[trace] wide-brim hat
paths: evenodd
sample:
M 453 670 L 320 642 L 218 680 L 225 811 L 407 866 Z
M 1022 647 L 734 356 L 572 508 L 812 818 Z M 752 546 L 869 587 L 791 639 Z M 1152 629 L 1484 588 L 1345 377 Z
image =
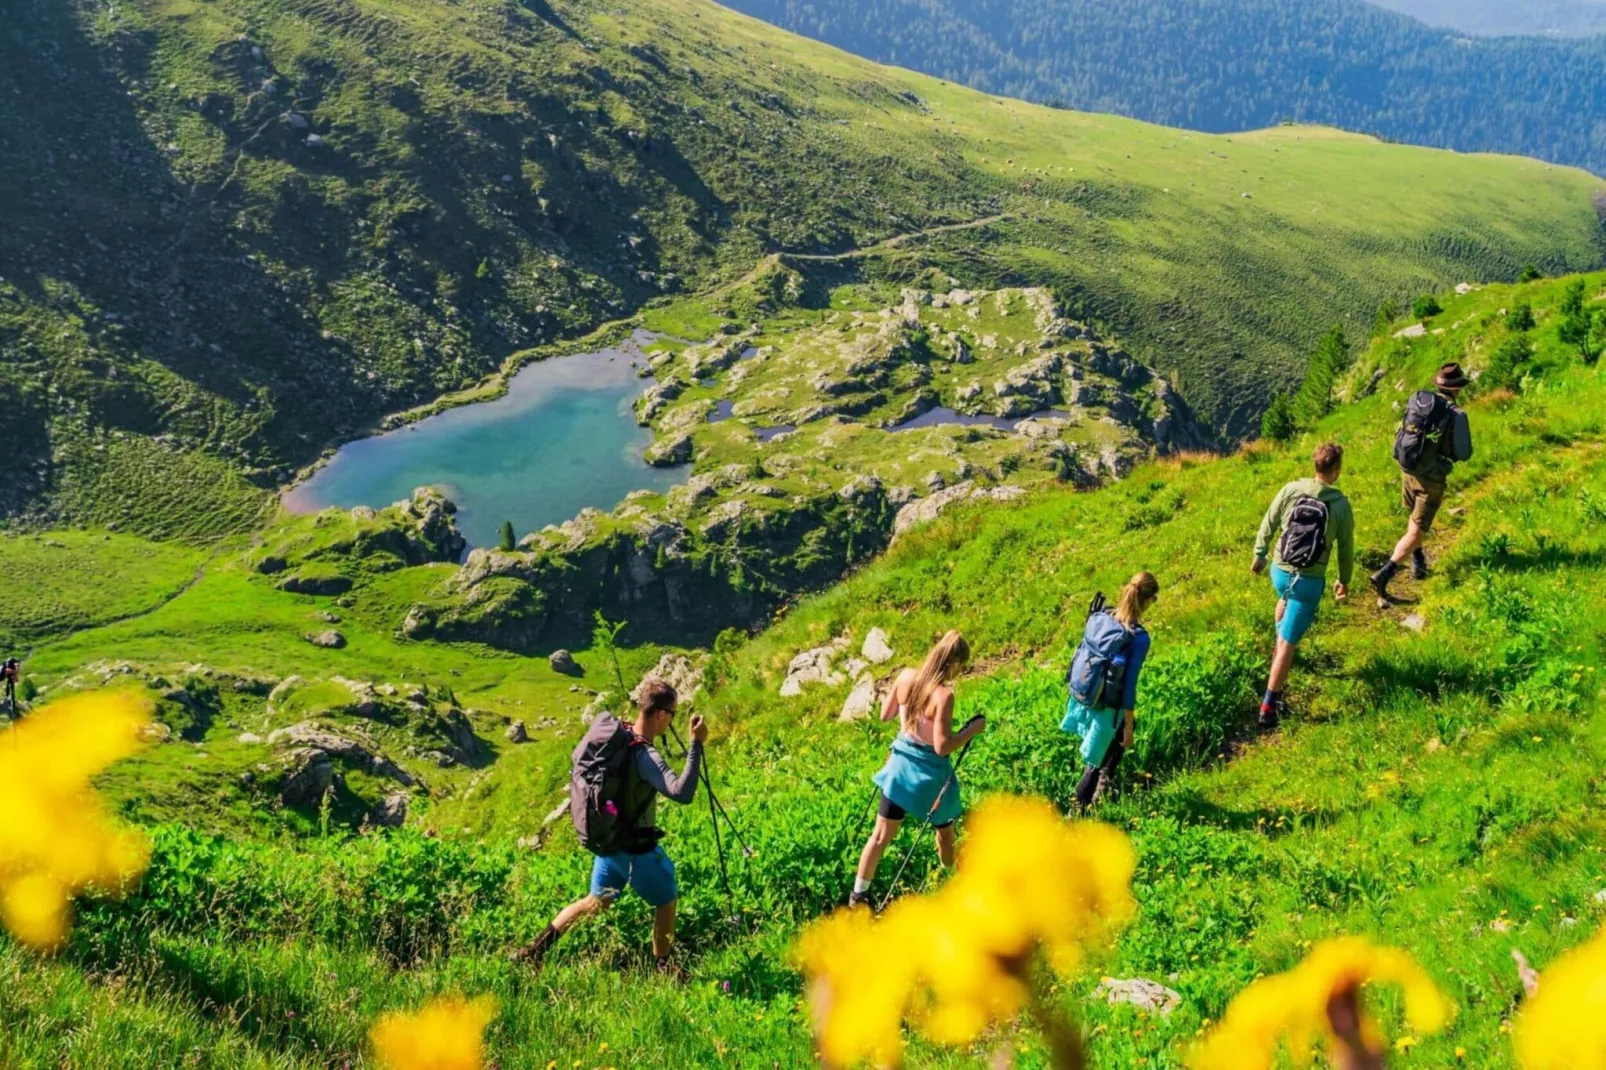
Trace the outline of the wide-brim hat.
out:
M 1441 366 L 1435 380 L 1436 386 L 1443 389 L 1458 390 L 1465 388 L 1470 382 L 1460 364 L 1451 362 Z

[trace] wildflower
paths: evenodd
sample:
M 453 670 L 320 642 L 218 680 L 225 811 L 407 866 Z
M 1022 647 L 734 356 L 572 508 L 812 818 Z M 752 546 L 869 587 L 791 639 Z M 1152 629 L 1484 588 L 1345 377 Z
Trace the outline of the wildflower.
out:
M 1346 937 L 1322 941 L 1294 970 L 1255 981 L 1232 1001 L 1220 1024 L 1193 1053 L 1189 1061 L 1194 1070 L 1253 1070 L 1272 1067 L 1282 1042 L 1297 1065 L 1308 1065 L 1319 1045 L 1332 1052 L 1341 1039 L 1334 1031 L 1332 1008 L 1350 1000 L 1359 1019 L 1354 1023 L 1359 1042 L 1375 1052 L 1381 1043 L 1377 1025 L 1366 1016 L 1359 1003 L 1359 988 L 1367 982 L 1394 983 L 1403 988 L 1407 1021 L 1417 1034 L 1435 1033 L 1445 1025 L 1452 1010 L 1429 977 L 1402 951 L 1375 947 L 1363 939 Z
M 1136 856 L 1127 838 L 1115 829 L 1091 823 L 1068 824 L 1044 801 L 1001 796 L 986 800 L 973 815 L 954 878 L 936 895 L 900 899 L 878 922 L 862 911 L 843 911 L 812 926 L 799 941 L 797 955 L 811 979 L 811 995 L 821 1054 L 828 1066 L 869 1060 L 879 1065 L 895 1065 L 902 1051 L 901 1022 L 907 1017 L 934 1042 L 967 1044 L 992 1024 L 1015 1017 L 1031 998 L 1030 967 L 1040 949 L 1057 972 L 1068 973 L 1080 963 L 1085 945 L 1104 939 L 1112 926 L 1128 920 L 1136 908 L 1129 889 Z
M 371 1030 L 370 1037 L 378 1062 L 386 1070 L 479 1070 L 483 1065 L 483 1032 L 498 1011 L 496 1001 L 486 995 L 470 1001 L 459 994 L 436 1000 L 415 1013 L 391 1012 L 380 1017 Z
M 130 692 L 95 692 L 53 703 L 0 736 L 0 853 L 0 921 L 20 941 L 39 950 L 53 950 L 65 938 L 69 925 L 71 896 L 91 887 L 113 891 L 142 874 L 148 861 L 148 843 L 137 832 L 116 827 L 90 785 L 91 779 L 112 763 L 140 748 L 139 731 L 148 719 L 148 705 Z
M 1540 977 L 1539 990 L 1517 1021 L 1514 1039 L 1521 1070 L 1554 1070 L 1606 1066 L 1606 929 L 1590 942 L 1557 959 Z

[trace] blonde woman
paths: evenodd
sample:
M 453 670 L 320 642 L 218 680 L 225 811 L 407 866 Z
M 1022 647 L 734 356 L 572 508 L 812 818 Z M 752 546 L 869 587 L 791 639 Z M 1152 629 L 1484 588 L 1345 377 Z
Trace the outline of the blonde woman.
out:
M 1137 683 L 1152 641 L 1141 620 L 1158 597 L 1160 587 L 1156 578 L 1147 571 L 1135 574 L 1123 588 L 1115 607 L 1090 614 L 1072 669 L 1073 677 L 1091 661 L 1102 661 L 1094 693 L 1085 699 L 1078 696 L 1075 679 L 1061 730 L 1082 736 L 1081 755 L 1086 765 L 1074 795 L 1078 808 L 1085 811 L 1093 802 L 1101 781 L 1107 783 L 1125 752 L 1133 743 Z
M 882 792 L 876 824 L 862 853 L 849 903 L 851 907 L 871 904 L 870 887 L 883 855 L 896 836 L 906 815 L 912 813 L 934 827 L 938 852 L 943 866 L 952 867 L 955 859 L 955 822 L 961 814 L 960 789 L 950 757 L 983 731 L 986 720 L 978 715 L 956 733 L 953 723 L 954 699 L 951 683 L 970 659 L 969 646 L 958 631 L 950 631 L 932 648 L 919 669 L 906 669 L 899 675 L 882 708 L 882 721 L 898 718 L 901 726 L 886 764 L 872 779 Z

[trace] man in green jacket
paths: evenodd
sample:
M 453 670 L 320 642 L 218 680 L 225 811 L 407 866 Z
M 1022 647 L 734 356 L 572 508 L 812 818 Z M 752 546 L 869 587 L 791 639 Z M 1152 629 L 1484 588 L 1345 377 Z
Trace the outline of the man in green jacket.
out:
M 1324 593 L 1327 566 L 1333 550 L 1337 549 L 1339 575 L 1333 586 L 1336 600 L 1346 599 L 1354 564 L 1353 514 L 1350 502 L 1335 486 L 1342 472 L 1343 450 L 1338 444 L 1323 444 L 1314 451 L 1315 477 L 1291 482 L 1278 492 L 1261 522 L 1255 545 L 1252 570 L 1257 576 L 1265 570 L 1273 539 L 1281 532 L 1271 570 L 1272 581 L 1279 598 L 1276 615 L 1278 641 L 1267 687 L 1260 710 L 1259 726 L 1264 729 L 1275 728 L 1286 709 L 1282 697 L 1297 646 L 1312 625 Z

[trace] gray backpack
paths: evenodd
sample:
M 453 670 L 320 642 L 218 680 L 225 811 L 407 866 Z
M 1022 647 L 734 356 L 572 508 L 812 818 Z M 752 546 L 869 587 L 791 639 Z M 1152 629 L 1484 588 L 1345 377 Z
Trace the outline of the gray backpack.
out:
M 570 798 L 570 815 L 581 844 L 596 856 L 640 851 L 651 836 L 638 829 L 639 811 L 633 799 L 640 791 L 633 791 L 638 777 L 634 769 L 635 752 L 646 743 L 611 713 L 603 712 L 598 715 L 573 752 Z

